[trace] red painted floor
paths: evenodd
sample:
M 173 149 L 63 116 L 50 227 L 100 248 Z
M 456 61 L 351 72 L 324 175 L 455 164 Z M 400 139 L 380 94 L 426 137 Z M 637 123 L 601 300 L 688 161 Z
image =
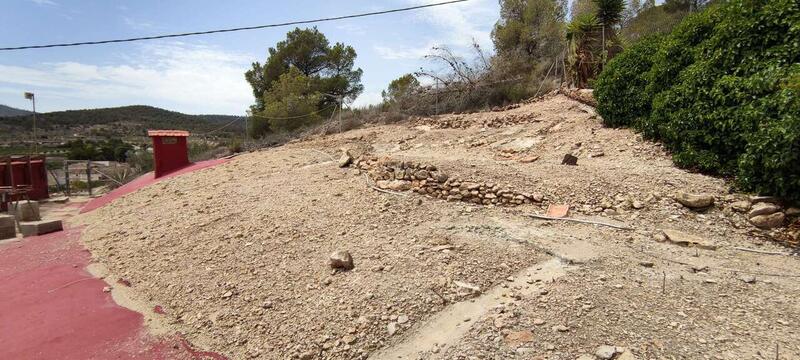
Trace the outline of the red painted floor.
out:
M 72 229 L 0 245 L 0 359 L 226 359 L 221 355 L 193 350 L 187 341 L 177 334 L 167 338 L 155 338 L 147 334 L 143 326 L 143 315 L 115 304 L 109 293 L 102 292 L 107 283 L 91 276 L 85 269 L 91 259 L 90 253 L 80 243 L 81 228 Z M 95 199 L 86 205 L 82 211 L 88 211 L 106 204 L 116 198 L 163 179 L 155 179 L 149 174 L 103 197 Z M 199 163 L 174 173 L 170 177 L 218 164 L 225 160 Z

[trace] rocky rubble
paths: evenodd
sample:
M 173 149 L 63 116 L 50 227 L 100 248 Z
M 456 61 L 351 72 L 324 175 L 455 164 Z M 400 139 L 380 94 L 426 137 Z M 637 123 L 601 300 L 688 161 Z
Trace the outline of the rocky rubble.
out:
M 534 122 L 538 122 L 538 114 L 522 113 L 517 114 L 507 114 L 488 116 L 481 116 L 477 122 L 474 115 L 470 114 L 447 115 L 437 118 L 420 118 L 416 120 L 416 125 L 425 125 L 440 129 L 462 129 L 470 127 L 495 128 L 503 127 Z
M 479 182 L 464 180 L 449 176 L 434 165 L 388 159 L 368 158 L 355 160 L 355 165 L 362 170 L 366 171 L 379 188 L 397 191 L 411 190 L 419 194 L 450 201 L 462 201 L 477 204 L 511 206 L 533 203 L 541 203 L 545 197 L 540 194 L 523 193 L 502 187 L 495 183 Z
M 87 223 L 84 239 L 94 260 L 106 264 L 113 275 L 130 280 L 131 288 L 151 308 L 156 307 L 171 331 L 180 332 L 201 349 L 214 350 L 235 359 L 364 359 L 384 348 L 412 337 L 417 329 L 452 304 L 477 301 L 501 287 L 508 292 L 497 300 L 506 305 L 484 317 L 454 318 L 467 335 L 453 346 L 436 349 L 422 359 L 502 359 L 595 360 L 602 346 L 615 359 L 769 359 L 776 342 L 780 342 L 782 358 L 800 358 L 796 326 L 800 321 L 797 279 L 763 274 L 797 274 L 797 258 L 738 251 L 734 247 L 786 252 L 765 240 L 770 236 L 786 236 L 785 244 L 797 243 L 800 227 L 796 209 L 769 199 L 731 193 L 725 180 L 676 169 L 663 149 L 626 130 L 604 128 L 586 106 L 561 96 L 502 112 L 459 115 L 475 124 L 459 130 L 420 128 L 413 123 L 368 126 L 345 133 L 311 138 L 237 157 L 228 163 L 152 185 L 82 217 Z M 574 216 L 627 224 L 633 231 L 570 222 L 534 220 L 504 206 L 520 205 L 525 212 L 545 209 L 546 204 L 568 204 Z M 507 279 L 526 277 L 518 272 L 552 258 L 567 258 L 571 270 L 555 281 L 514 284 Z M 766 201 L 779 207 L 754 216 L 785 216 L 786 228 L 762 229 L 753 226 L 749 213 Z M 484 119 L 521 113 L 541 114 L 541 122 L 482 129 Z M 693 208 L 676 200 L 678 191 L 713 199 L 713 205 Z M 499 161 L 493 156 L 504 147 L 521 145 L 518 161 Z M 393 191 L 414 192 L 453 202 L 424 201 L 422 196 L 394 196 Z M 566 151 L 579 158 L 577 166 L 560 165 Z M 365 190 L 364 180 L 382 191 Z M 523 288 L 542 286 L 531 294 Z M 523 163 L 522 156 L 539 158 Z
M 598 104 L 594 98 L 592 89 L 563 88 L 560 88 L 559 92 L 572 99 L 585 104 L 592 106 L 596 106 Z

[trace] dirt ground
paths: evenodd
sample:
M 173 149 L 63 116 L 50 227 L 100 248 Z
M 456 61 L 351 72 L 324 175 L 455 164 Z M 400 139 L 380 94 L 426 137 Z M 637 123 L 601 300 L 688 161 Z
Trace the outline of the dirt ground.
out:
M 675 168 L 663 149 L 628 130 L 604 128 L 592 108 L 557 94 L 507 111 L 417 119 L 397 124 L 369 126 L 340 134 L 322 136 L 239 156 L 230 162 L 150 186 L 76 219 L 87 225 L 84 240 L 94 256 L 114 277 L 130 281 L 130 296 L 145 309 L 160 307 L 165 326 L 184 334 L 191 342 L 238 359 L 385 359 L 579 359 L 776 359 L 800 359 L 799 309 L 800 273 L 797 256 L 760 254 L 735 248 L 788 253 L 787 249 L 768 240 L 776 233 L 756 228 L 730 206 L 748 195 L 731 193 L 725 181 Z M 439 200 L 409 192 L 399 194 L 375 191 L 362 170 L 337 166 L 342 152 L 430 164 L 453 177 L 491 183 L 544 197 L 542 201 L 513 207 L 487 206 Z M 542 214 L 549 204 L 570 204 L 570 217 L 612 223 L 626 229 L 580 223 L 533 219 L 527 214 Z M 703 211 L 690 210 L 672 199 L 678 190 L 713 195 L 715 206 Z M 678 230 L 714 244 L 715 250 L 683 247 L 664 241 L 663 229 Z M 351 252 L 355 269 L 338 273 L 328 266 L 328 256 L 337 249 Z M 577 166 L 561 165 L 567 152 L 579 157 Z

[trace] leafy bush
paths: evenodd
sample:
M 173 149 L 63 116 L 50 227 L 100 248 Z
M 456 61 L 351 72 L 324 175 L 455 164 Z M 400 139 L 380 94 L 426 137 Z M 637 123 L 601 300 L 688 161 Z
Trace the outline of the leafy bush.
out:
M 649 116 L 652 99 L 646 95 L 645 88 L 647 84 L 647 74 L 652 65 L 653 55 L 660 46 L 663 36 L 652 36 L 642 40 L 610 61 L 598 78 L 595 83 L 594 95 L 598 102 L 597 110 L 602 116 L 605 124 L 612 127 L 631 126 L 639 118 Z
M 634 53 L 619 57 L 608 67 L 598 83 L 599 111 L 611 125 L 632 125 L 649 137 L 663 141 L 677 165 L 709 173 L 735 177 L 742 189 L 800 200 L 800 90 L 797 83 L 800 75 L 800 6 L 796 0 L 732 0 L 688 17 L 660 43 L 652 58 L 652 65 L 644 78 L 633 71 L 647 71 L 641 57 Z M 641 94 L 635 99 L 625 99 L 633 94 Z M 642 77 L 647 83 L 642 92 Z
M 69 159 L 76 160 L 114 161 L 123 162 L 126 160 L 126 153 L 134 148 L 133 146 L 119 139 L 113 138 L 105 141 L 79 140 L 71 141 L 65 144 Z
M 136 150 L 132 150 L 127 153 L 127 164 L 138 172 L 143 173 L 151 171 L 154 169 L 154 161 L 152 152 L 149 151 L 145 148 Z
M 230 153 L 234 154 L 243 152 L 243 145 L 241 140 L 237 139 L 233 139 L 228 145 L 227 148 Z

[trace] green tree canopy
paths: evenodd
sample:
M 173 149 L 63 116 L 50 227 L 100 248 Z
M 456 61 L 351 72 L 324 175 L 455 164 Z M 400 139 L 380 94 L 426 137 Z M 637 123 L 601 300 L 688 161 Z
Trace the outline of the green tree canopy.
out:
M 305 125 L 313 124 L 321 119 L 318 108 L 322 95 L 315 87 L 313 79 L 307 76 L 299 69 L 293 66 L 285 73 L 280 75 L 263 97 L 265 105 L 264 111 L 254 115 L 250 131 L 253 134 L 262 135 L 266 129 L 278 129 L 291 131 Z
M 254 62 L 250 70 L 245 73 L 246 80 L 250 83 L 256 103 L 251 108 L 252 116 L 279 117 L 279 113 L 295 111 L 288 108 L 304 107 L 310 104 L 310 99 L 318 100 L 310 110 L 324 115 L 331 113 L 340 99 L 344 102 L 351 102 L 364 90 L 361 83 L 362 69 L 355 68 L 356 51 L 350 46 L 340 43 L 331 45 L 325 35 L 316 28 L 303 29 L 297 28 L 287 33 L 286 39 L 268 49 L 268 57 L 264 63 Z M 286 128 L 259 128 L 254 124 L 250 129 L 252 135 L 259 136 L 269 130 L 280 130 Z M 271 106 L 270 101 L 277 100 L 283 101 L 282 105 Z M 302 107 L 288 99 L 302 99 Z M 300 92 L 299 83 L 303 83 L 303 88 Z M 262 122 L 262 127 L 270 124 Z M 297 128 L 294 124 L 287 128 Z M 299 91 L 291 94 L 287 91 Z M 297 122 L 308 123 L 304 120 Z
M 602 24 L 607 27 L 614 26 L 622 20 L 622 15 L 625 8 L 625 0 L 594 0 L 597 7 L 597 11 L 596 15 L 598 20 Z
M 505 58 L 520 57 L 522 62 L 528 63 L 533 59 L 539 60 L 552 58 L 561 50 L 564 42 L 564 32 L 565 4 L 559 1 L 551 0 L 500 0 L 501 7 L 500 18 L 492 32 L 492 36 L 495 47 L 499 56 Z
M 597 11 L 597 6 L 594 0 L 573 0 L 570 9 L 570 16 L 572 20 L 576 19 L 587 14 L 596 15 Z
M 359 68 L 354 69 L 354 63 L 357 55 L 354 49 L 341 43 L 337 43 L 331 46 L 327 38 L 317 28 L 303 29 L 297 28 L 287 33 L 286 39 L 277 43 L 276 47 L 268 49 L 268 58 L 264 64 L 257 62 L 253 63 L 251 70 L 247 71 L 245 75 L 253 90 L 253 94 L 256 99 L 256 110 L 262 111 L 264 107 L 263 96 L 272 86 L 279 77 L 293 67 L 309 78 L 314 80 L 316 87 L 321 91 L 343 96 L 346 100 L 353 101 L 362 91 L 361 78 L 363 71 Z M 335 102 L 335 99 L 328 98 L 328 102 Z
M 390 82 L 387 90 L 382 91 L 382 96 L 384 104 L 389 106 L 394 104 L 411 94 L 412 92 L 420 87 L 420 83 L 416 77 L 412 74 L 406 74 Z

